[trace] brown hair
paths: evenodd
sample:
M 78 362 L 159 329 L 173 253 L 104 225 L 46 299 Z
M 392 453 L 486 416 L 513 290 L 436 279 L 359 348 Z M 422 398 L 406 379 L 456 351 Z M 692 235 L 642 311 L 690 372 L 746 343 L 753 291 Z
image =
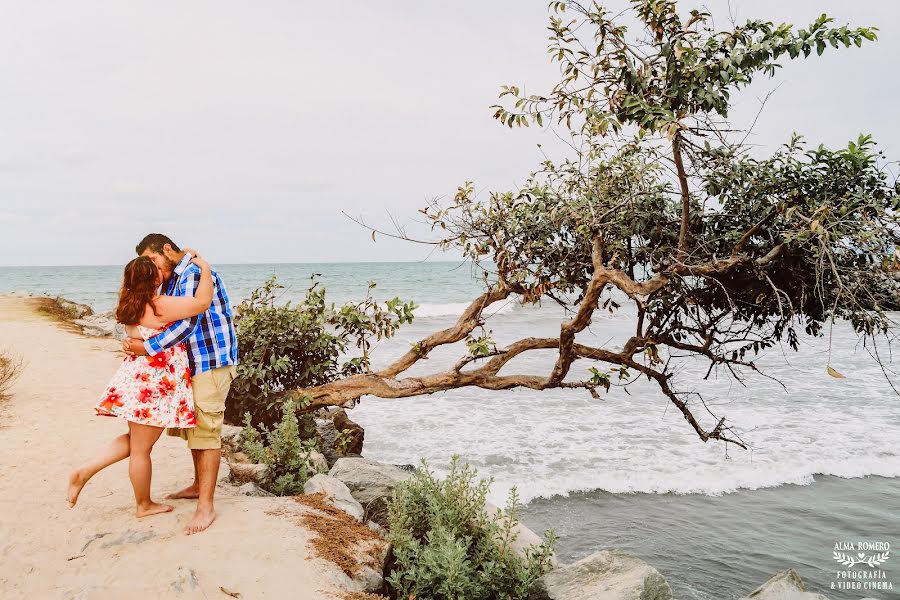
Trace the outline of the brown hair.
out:
M 167 236 L 159 233 L 152 233 L 145 236 L 136 246 L 136 254 L 141 255 L 148 249 L 158 254 L 164 254 L 164 245 L 169 244 L 174 252 L 180 252 L 180 248 Z
M 143 316 L 147 305 L 151 306 L 155 315 L 159 316 L 153 301 L 157 294 L 158 280 L 158 269 L 150 258 L 141 256 L 132 260 L 125 266 L 123 283 L 116 312 L 117 321 L 125 325 L 137 325 Z

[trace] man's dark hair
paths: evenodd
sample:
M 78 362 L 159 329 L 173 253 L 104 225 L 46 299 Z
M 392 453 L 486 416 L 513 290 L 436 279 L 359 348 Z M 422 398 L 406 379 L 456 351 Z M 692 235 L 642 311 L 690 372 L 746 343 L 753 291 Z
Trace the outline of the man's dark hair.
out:
M 165 244 L 169 244 L 174 252 L 180 252 L 180 248 L 166 235 L 155 233 L 151 233 L 144 237 L 136 246 L 136 253 L 141 256 L 148 248 L 158 254 L 163 254 L 163 248 Z

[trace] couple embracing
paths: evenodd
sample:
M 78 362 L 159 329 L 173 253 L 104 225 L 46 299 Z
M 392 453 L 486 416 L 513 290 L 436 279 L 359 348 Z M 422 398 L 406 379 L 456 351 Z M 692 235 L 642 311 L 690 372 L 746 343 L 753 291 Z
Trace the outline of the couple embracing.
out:
M 185 439 L 191 451 L 194 468 L 194 482 L 184 490 L 171 494 L 168 498 L 198 499 L 195 513 L 183 531 L 187 535 L 198 533 L 209 527 L 215 518 L 214 497 L 221 456 L 221 432 L 227 395 L 236 373 L 237 347 L 230 302 L 222 279 L 197 252 L 187 248 L 182 249 L 163 234 L 149 234 L 136 246 L 137 257 L 126 265 L 116 316 L 117 321 L 125 325 L 127 336 L 122 344 L 126 355 L 95 408 L 97 415 L 119 417 L 128 422 L 128 432 L 118 436 L 96 456 L 70 474 L 67 501 L 72 508 L 86 482 L 102 469 L 129 457 L 129 475 L 134 491 L 137 518 L 172 511 L 171 505 L 154 502 L 150 495 L 152 468 L 150 452 L 163 432 Z

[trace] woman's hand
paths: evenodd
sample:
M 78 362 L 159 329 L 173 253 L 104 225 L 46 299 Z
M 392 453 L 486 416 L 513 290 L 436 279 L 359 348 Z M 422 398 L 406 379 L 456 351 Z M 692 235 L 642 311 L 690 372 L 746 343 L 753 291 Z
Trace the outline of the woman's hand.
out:
M 183 247 L 182 250 L 184 252 L 193 256 L 191 257 L 199 257 L 200 253 L 195 249 L 187 247 Z
M 201 270 L 207 270 L 210 268 L 208 262 L 204 259 L 197 255 L 194 255 L 191 262 L 201 268 Z

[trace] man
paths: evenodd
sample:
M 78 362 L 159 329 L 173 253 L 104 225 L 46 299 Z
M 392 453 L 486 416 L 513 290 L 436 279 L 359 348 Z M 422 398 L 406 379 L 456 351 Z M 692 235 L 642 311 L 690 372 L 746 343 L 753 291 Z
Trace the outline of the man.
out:
M 137 355 L 154 355 L 182 342 L 186 344 L 190 363 L 197 428 L 169 430 L 168 434 L 185 438 L 191 451 L 194 467 L 194 481 L 190 486 L 167 497 L 174 498 L 198 499 L 196 511 L 184 530 L 185 535 L 196 534 L 208 528 L 215 519 L 214 500 L 218 471 L 221 459 L 221 435 L 226 399 L 232 382 L 236 375 L 237 355 L 237 342 L 234 330 L 231 305 L 223 282 L 217 272 L 213 270 L 214 293 L 211 305 L 207 311 L 196 317 L 176 322 L 158 335 L 146 341 L 127 337 L 123 344 L 124 351 Z M 200 280 L 200 269 L 191 262 L 191 255 L 183 251 L 167 236 L 160 234 L 148 234 L 136 247 L 136 254 L 149 257 L 163 274 L 163 293 L 176 296 L 194 295 Z

